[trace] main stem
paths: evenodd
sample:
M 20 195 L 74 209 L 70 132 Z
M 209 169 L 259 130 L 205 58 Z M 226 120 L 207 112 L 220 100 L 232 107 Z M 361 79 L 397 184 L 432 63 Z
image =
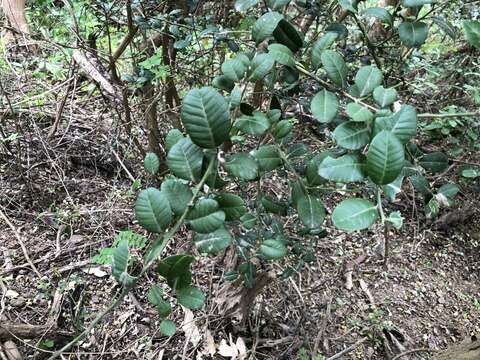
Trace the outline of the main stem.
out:
M 379 209 L 382 224 L 384 233 L 384 267 L 386 267 L 388 263 L 389 249 L 389 232 L 388 223 L 386 220 L 385 215 L 383 209 L 381 195 L 380 187 L 377 187 L 377 206 Z
M 52 354 L 49 360 L 55 359 L 89 334 L 103 318 L 121 304 L 126 295 L 133 289 L 142 277 L 151 267 L 154 262 L 161 254 L 170 241 L 181 226 L 193 204 L 211 172 L 214 166 L 216 158 L 213 158 L 210 163 L 205 173 L 200 181 L 193 191 L 193 195 L 191 200 L 184 212 L 171 229 L 163 236 L 155 241 L 147 255 L 147 259 L 139 275 L 135 277 L 131 284 L 125 285 L 117 299 L 114 301 L 95 318 L 87 328 L 70 342 L 59 350 Z

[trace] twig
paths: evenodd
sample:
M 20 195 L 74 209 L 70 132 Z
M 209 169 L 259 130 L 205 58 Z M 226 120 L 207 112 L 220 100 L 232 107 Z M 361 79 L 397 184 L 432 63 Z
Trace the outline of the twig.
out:
M 19 232 L 11 222 L 2 210 L 1 208 L 0 211 L 0 215 L 11 229 L 14 233 L 21 248 L 26 260 L 36 275 L 40 278 L 42 278 L 42 276 L 31 260 L 26 247 L 21 237 Z
M 346 354 L 354 350 L 359 346 L 365 342 L 370 338 L 367 337 L 365 337 L 361 339 L 357 341 L 357 342 L 338 353 L 326 359 L 327 360 L 332 360 L 339 359 L 345 355 Z
M 433 349 L 423 348 L 415 348 L 417 349 L 412 349 L 401 353 L 395 356 L 392 360 L 396 360 L 399 359 L 404 356 L 415 353 L 420 352 L 435 352 L 437 351 Z

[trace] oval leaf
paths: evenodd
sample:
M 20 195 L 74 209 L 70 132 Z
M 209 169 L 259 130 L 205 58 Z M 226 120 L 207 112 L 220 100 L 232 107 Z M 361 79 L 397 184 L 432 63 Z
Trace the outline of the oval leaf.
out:
M 364 66 L 359 69 L 355 77 L 355 85 L 356 85 L 361 98 L 368 95 L 378 86 L 382 84 L 383 79 L 383 75 L 381 71 L 375 66 Z
M 189 213 L 187 217 L 190 227 L 195 231 L 199 233 L 209 233 L 214 231 L 224 224 L 225 218 L 226 217 L 224 211 L 218 210 L 219 206 L 216 200 L 210 199 L 200 199 L 197 203 L 193 209 Z
M 427 38 L 428 34 L 428 25 L 422 22 L 405 22 L 400 24 L 398 28 L 400 39 L 406 46 L 411 47 L 419 47 L 424 44 Z
M 174 175 L 182 179 L 194 181 L 200 178 L 201 174 L 203 158 L 203 151 L 191 141 L 190 138 L 183 138 L 172 147 L 167 156 L 167 165 Z
M 260 247 L 260 253 L 268 260 L 274 260 L 283 258 L 287 253 L 287 249 L 283 243 L 281 241 L 273 239 L 268 239 L 263 242 Z
M 389 131 L 384 130 L 375 136 L 370 145 L 367 155 L 367 168 L 368 174 L 374 183 L 378 185 L 384 185 L 393 182 L 400 174 L 404 165 L 405 157 L 403 145 L 397 137 Z
M 227 157 L 225 164 L 225 168 L 228 173 L 233 176 L 245 180 L 252 180 L 256 179 L 258 175 L 259 167 L 257 162 L 254 157 L 248 154 L 244 153 L 238 153 Z
M 337 206 L 333 212 L 332 217 L 333 224 L 339 229 L 351 232 L 352 231 L 366 229 L 374 223 L 377 217 L 377 207 L 367 200 L 361 199 L 348 199 L 343 201 Z
M 336 141 L 338 145 L 346 149 L 352 150 L 356 150 L 360 149 L 369 143 L 370 137 L 370 131 L 369 127 L 365 124 L 353 122 L 345 122 L 337 127 L 333 133 L 333 136 Z
M 149 231 L 156 233 L 161 233 L 170 223 L 172 219 L 172 211 L 167 197 L 159 190 L 151 187 L 141 191 L 137 198 L 135 206 L 135 216 L 140 225 Z
M 325 208 L 323 204 L 320 200 L 309 195 L 299 197 L 297 204 L 298 215 L 300 219 L 303 223 L 308 229 L 314 229 L 318 228 L 322 225 L 325 218 L 326 213 Z
M 311 105 L 311 110 L 313 115 L 319 122 L 326 123 L 331 122 L 336 116 L 338 112 L 338 106 L 339 106 L 337 98 L 335 94 L 326 90 L 322 90 L 316 94 L 312 100 Z
M 332 50 L 324 50 L 321 55 L 321 62 L 329 78 L 333 83 L 342 88 L 346 87 L 347 83 L 348 68 L 342 56 L 336 52 Z
M 345 155 L 335 159 L 329 156 L 320 164 L 319 171 L 319 175 L 324 178 L 332 181 L 344 183 L 363 181 L 364 177 L 364 164 L 359 155 Z

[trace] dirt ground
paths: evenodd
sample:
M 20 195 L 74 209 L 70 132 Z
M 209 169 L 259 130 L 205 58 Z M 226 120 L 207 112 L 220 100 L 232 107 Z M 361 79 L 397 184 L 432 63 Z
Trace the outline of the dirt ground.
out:
M 224 292 L 223 257 L 199 257 L 194 264 L 194 280 L 208 295 L 206 306 L 193 314 L 177 307 L 174 316 L 180 330 L 169 339 L 158 331 L 159 318 L 146 298 L 146 288 L 157 279 L 153 272 L 124 303 L 64 358 L 95 359 L 208 359 L 211 350 L 219 360 L 218 345 L 243 339 L 254 359 L 307 359 L 312 352 L 332 356 L 354 344 L 354 348 L 340 359 L 392 359 L 393 355 L 411 349 L 418 351 L 401 359 L 427 359 L 438 350 L 480 333 L 480 217 L 478 188 L 462 182 L 457 207 L 446 212 L 454 212 L 472 203 L 474 215 L 439 231 L 424 220 L 419 199 L 407 183 L 400 202 L 389 206 L 401 212 L 408 221 L 400 231 L 390 230 L 390 250 L 388 265 L 384 267 L 381 246 L 384 237 L 380 228 L 353 234 L 340 233 L 327 223 L 328 235 L 316 243 L 316 261 L 307 265 L 301 272 L 285 280 L 278 279 L 284 268 L 274 264 L 262 270 L 273 278 L 257 297 L 244 324 L 223 315 L 221 303 L 229 300 Z M 93 104 L 98 98 L 82 105 L 67 105 L 68 127 L 47 141 L 48 127 L 55 111 L 54 104 L 20 114 L 17 120 L 26 136 L 20 139 L 20 158 L 9 156 L 4 148 L 0 162 L 0 208 L 8 220 L 0 220 L 0 324 L 26 325 L 29 331 L 38 331 L 40 335 L 32 339 L 3 334 L 3 338 L 12 338 L 26 358 L 43 359 L 82 329 L 118 294 L 119 288 L 111 277 L 109 268 L 92 264 L 91 259 L 103 247 L 110 246 L 118 230 L 131 229 L 141 231 L 133 221 L 133 206 L 135 195 L 131 181 L 121 162 L 136 178 L 143 170 L 130 159 L 128 143 L 119 138 L 117 130 Z M 167 251 L 171 254 L 189 250 L 191 246 L 187 233 L 182 231 Z M 453 162 L 452 173 L 457 173 L 458 168 Z M 333 207 L 334 198 L 325 200 Z M 142 178 L 142 186 L 151 181 Z M 468 160 L 479 161 L 472 154 Z

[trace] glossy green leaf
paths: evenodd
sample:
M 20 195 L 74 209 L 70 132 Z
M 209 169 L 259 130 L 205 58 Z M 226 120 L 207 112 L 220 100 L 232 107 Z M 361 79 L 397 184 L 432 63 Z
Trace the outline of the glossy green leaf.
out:
M 112 276 L 116 279 L 118 283 L 124 286 L 128 286 L 132 284 L 135 278 L 128 274 L 129 246 L 127 240 L 121 240 L 117 246 L 114 250 L 113 254 L 112 269 Z
M 437 193 L 440 194 L 441 194 L 448 198 L 452 198 L 456 196 L 460 190 L 460 189 L 458 186 L 458 185 L 452 183 L 448 183 L 443 185 L 438 189 Z
M 249 75 L 248 79 L 253 82 L 263 79 L 272 69 L 274 65 L 275 60 L 270 54 L 266 53 L 262 53 L 256 55 L 251 62 Z
M 405 157 L 404 149 L 402 144 L 400 141 L 392 132 L 384 130 L 375 136 L 370 145 L 367 155 L 367 171 L 369 176 L 374 183 L 378 185 L 385 185 L 394 181 L 400 174 L 404 165 Z
M 364 170 L 365 164 L 358 155 L 345 155 L 335 159 L 329 156 L 321 162 L 319 169 L 319 175 L 322 177 L 331 181 L 345 183 L 362 181 L 364 178 Z
M 271 57 L 280 64 L 294 68 L 295 66 L 295 61 L 294 56 L 291 50 L 287 47 L 281 44 L 271 44 L 268 46 L 268 50 Z
M 272 130 L 272 134 L 275 138 L 277 140 L 281 139 L 285 137 L 290 133 L 293 126 L 292 122 L 289 120 L 281 120 L 276 124 Z
M 260 249 L 260 254 L 268 260 L 275 260 L 283 258 L 287 253 L 287 249 L 285 245 L 280 241 L 275 239 L 267 239 L 261 244 Z
M 176 331 L 176 326 L 174 322 L 170 320 L 166 319 L 162 321 L 159 326 L 159 331 L 164 335 L 170 337 L 174 335 Z
M 363 13 L 364 15 L 369 17 L 373 17 L 391 26 L 393 25 L 393 18 L 391 14 L 385 9 L 380 7 L 372 7 L 364 10 Z
M 312 100 L 311 105 L 311 110 L 313 115 L 319 122 L 326 123 L 331 122 L 337 115 L 339 106 L 337 98 L 335 94 L 326 90 L 322 90 L 316 94 Z
M 269 120 L 265 114 L 261 112 L 255 111 L 252 116 L 243 115 L 238 118 L 235 123 L 234 127 L 242 131 L 243 133 L 251 135 L 262 135 L 269 129 L 271 125 Z
M 158 263 L 157 271 L 160 275 L 166 279 L 168 284 L 172 289 L 176 289 L 190 285 L 191 279 L 190 265 L 194 261 L 194 257 L 190 255 L 174 255 L 165 258 Z
M 333 132 L 333 136 L 338 145 L 346 149 L 352 150 L 356 150 L 360 149 L 369 143 L 370 137 L 370 129 L 367 124 L 352 122 L 345 122 L 338 126 Z
M 225 60 L 221 67 L 223 73 L 230 81 L 237 82 L 244 78 L 250 64 L 250 61 L 247 56 L 243 54 L 239 54 L 234 58 Z
M 346 111 L 349 117 L 355 122 L 367 122 L 373 119 L 373 113 L 365 107 L 357 103 L 354 102 L 350 102 L 352 103 L 347 104 Z
M 232 237 L 229 231 L 223 227 L 221 227 L 213 232 L 205 234 L 195 234 L 194 238 L 194 242 L 200 253 L 215 254 L 225 249 L 230 245 L 232 241 Z
M 424 44 L 427 38 L 428 34 L 428 25 L 422 22 L 405 22 L 400 24 L 398 28 L 400 39 L 406 46 L 411 47 L 419 47 Z
M 403 218 L 400 213 L 401 212 L 395 211 L 397 212 L 392 212 L 386 220 L 392 224 L 396 229 L 401 229 L 401 228 L 403 224 Z
M 254 6 L 258 4 L 259 0 L 236 0 L 235 3 L 235 10 L 241 12 L 245 12 Z
M 308 229 L 314 229 L 319 228 L 323 224 L 325 217 L 326 213 L 325 208 L 322 202 L 318 199 L 310 195 L 306 195 L 299 198 L 297 205 L 297 209 L 299 218 Z
M 438 152 L 433 152 L 435 153 L 426 154 L 419 159 L 419 165 L 428 171 L 432 173 L 439 173 L 447 169 L 448 165 L 448 157 L 444 153 Z
M 167 134 L 165 138 L 165 145 L 167 153 L 178 141 L 179 141 L 184 138 L 183 134 L 180 130 L 176 129 L 171 129 Z
M 226 220 L 229 221 L 237 220 L 247 212 L 247 209 L 244 200 L 240 197 L 236 195 L 227 193 L 221 193 L 214 197 L 219 205 L 219 209 L 223 211 L 226 216 Z
M 338 229 L 348 231 L 353 231 L 365 229 L 372 225 L 376 221 L 377 215 L 377 207 L 367 200 L 355 198 L 351 198 L 343 201 L 335 208 L 332 214 L 332 219 L 333 223 Z
M 412 138 L 416 135 L 417 127 L 417 114 L 416 109 L 409 105 L 403 105 L 399 111 L 393 115 L 388 117 L 382 117 L 375 119 L 374 134 L 376 134 L 383 130 L 388 130 L 392 132 L 404 145 Z
M 478 49 L 480 49 L 480 21 L 476 20 L 464 20 L 462 23 L 466 38 L 469 43 L 473 46 Z
M 192 286 L 188 286 L 178 289 L 177 288 L 176 296 L 179 303 L 185 307 L 192 310 L 201 308 L 203 306 L 205 299 L 205 295 L 201 290 L 196 287 Z
M 211 87 L 202 87 L 204 88 L 190 90 L 184 98 L 182 103 L 181 118 L 185 128 L 193 143 L 204 148 L 214 148 L 218 146 L 228 139 L 231 125 L 230 120 L 229 106 L 224 97 Z
M 371 66 L 364 66 L 359 69 L 355 77 L 355 84 L 360 93 L 360 97 L 366 96 L 373 92 L 374 89 L 382 84 L 383 79 L 383 75 L 381 71 L 375 66 L 369 65 Z
M 212 82 L 213 87 L 222 90 L 229 92 L 231 92 L 235 86 L 235 83 L 228 77 L 224 75 L 219 75 L 214 78 Z
M 158 157 L 155 153 L 149 152 L 145 155 L 144 162 L 144 167 L 147 172 L 153 175 L 157 173 L 159 169 L 160 165 L 160 161 Z
M 251 152 L 251 155 L 256 158 L 259 165 L 259 169 L 266 172 L 271 171 L 277 168 L 282 165 L 282 160 L 277 149 L 275 145 L 262 145 L 258 149 Z
M 191 200 L 193 196 L 193 194 L 190 187 L 180 181 L 173 179 L 166 179 L 161 186 L 161 193 L 165 195 L 170 205 L 171 209 L 175 215 L 179 216 L 183 214 Z
M 384 88 L 383 86 L 379 86 L 374 89 L 373 96 L 375 101 L 380 107 L 384 108 L 392 104 L 397 100 L 398 96 L 398 95 L 397 91 L 393 88 Z
M 259 166 L 255 158 L 249 154 L 243 153 L 237 153 L 227 157 L 224 167 L 229 174 L 240 179 L 247 180 L 255 180 L 258 176 Z
M 318 68 L 321 64 L 321 55 L 323 51 L 330 48 L 334 43 L 338 37 L 338 34 L 334 32 L 327 32 L 315 42 L 312 48 L 311 57 L 312 55 L 312 64 L 314 68 Z
M 321 62 L 330 80 L 336 85 L 343 88 L 346 87 L 347 83 L 348 68 L 343 58 L 340 54 L 335 51 L 331 50 L 324 50 L 321 55 Z
M 301 36 L 294 26 L 284 19 L 281 19 L 278 23 L 274 31 L 273 32 L 273 36 L 277 42 L 286 46 L 293 52 L 297 52 L 301 48 L 303 47 L 303 40 Z
M 214 231 L 224 224 L 226 216 L 224 212 L 219 209 L 219 205 L 216 200 L 210 199 L 200 199 L 194 207 L 189 213 L 187 217 L 188 223 L 193 230 L 199 233 L 209 233 Z
M 199 179 L 201 175 L 203 156 L 202 150 L 191 141 L 190 138 L 183 138 L 172 147 L 167 156 L 167 165 L 174 175 L 182 179 L 187 180 L 194 181 Z
M 148 293 L 147 297 L 150 303 L 154 305 L 157 309 L 161 317 L 165 317 L 169 315 L 171 311 L 171 307 L 170 303 L 164 300 L 163 297 L 163 290 L 159 285 L 155 284 L 153 284 Z
M 135 205 L 135 216 L 140 225 L 151 232 L 160 233 L 169 225 L 172 219 L 172 211 L 167 197 L 162 192 L 155 188 L 151 187 L 141 191 L 138 196 Z
M 406 7 L 415 7 L 422 6 L 422 5 L 435 3 L 435 0 L 402 0 L 402 5 Z
M 480 177 L 480 172 L 479 170 L 471 169 L 466 169 L 462 171 L 462 176 L 466 178 L 475 178 Z
M 320 165 L 327 157 L 332 156 L 331 152 L 326 151 L 319 154 L 317 154 L 308 162 L 307 166 L 307 170 L 306 174 L 308 183 L 311 186 L 318 186 L 324 184 L 327 180 L 319 175 L 319 169 Z
M 272 35 L 274 31 L 281 19 L 283 19 L 283 15 L 277 12 L 267 12 L 259 18 L 255 23 L 252 29 L 252 35 L 257 44 L 261 42 Z

